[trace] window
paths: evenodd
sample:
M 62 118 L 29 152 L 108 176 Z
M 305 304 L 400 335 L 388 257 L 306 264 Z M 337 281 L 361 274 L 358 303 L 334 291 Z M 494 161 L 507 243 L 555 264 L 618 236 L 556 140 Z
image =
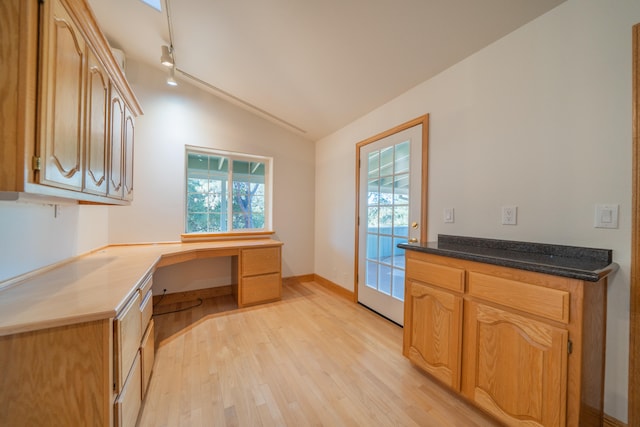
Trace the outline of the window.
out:
M 194 233 L 226 233 L 271 231 L 271 172 L 272 158 L 186 146 L 186 201 L 185 232 L 189 234 Z

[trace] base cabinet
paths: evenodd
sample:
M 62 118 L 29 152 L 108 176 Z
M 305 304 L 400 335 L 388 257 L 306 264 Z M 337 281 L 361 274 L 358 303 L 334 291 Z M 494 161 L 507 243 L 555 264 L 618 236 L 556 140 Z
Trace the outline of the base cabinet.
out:
M 0 376 L 0 401 L 4 402 L 0 410 L 0 426 L 44 425 L 79 426 L 113 426 L 134 427 L 136 423 L 153 367 L 154 355 L 153 322 L 150 315 L 151 289 L 150 275 L 115 318 L 39 330 L 0 337 L 0 364 L 3 370 Z M 146 298 L 140 296 L 144 291 Z
M 241 249 L 237 260 L 234 259 L 233 269 L 236 277 L 238 277 L 239 284 L 233 287 L 233 292 L 239 307 L 241 307 L 279 300 L 282 293 L 281 260 L 281 246 L 274 247 Z
M 405 321 L 403 352 L 415 365 L 439 380 L 506 425 L 558 427 L 571 426 L 600 426 L 603 418 L 604 344 L 606 316 L 606 277 L 597 282 L 588 282 L 407 250 L 406 254 Z
M 112 413 L 110 405 L 112 401 L 111 348 L 110 339 L 112 328 L 112 320 L 102 320 L 9 335 L 0 337 L 0 426 L 112 426 Z

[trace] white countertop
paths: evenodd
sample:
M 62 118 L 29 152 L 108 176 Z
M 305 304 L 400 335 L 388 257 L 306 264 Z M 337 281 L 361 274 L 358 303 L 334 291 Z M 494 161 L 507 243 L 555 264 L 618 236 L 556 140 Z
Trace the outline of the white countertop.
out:
M 115 317 L 117 312 L 123 307 L 148 274 L 153 272 L 163 256 L 180 254 L 185 255 L 175 262 L 181 262 L 200 257 L 216 256 L 217 251 L 239 250 L 243 248 L 267 246 L 281 246 L 282 242 L 270 239 L 240 240 L 187 243 L 173 243 L 109 246 L 91 253 L 71 259 L 61 264 L 37 274 L 0 291 L 0 336 L 49 328 Z

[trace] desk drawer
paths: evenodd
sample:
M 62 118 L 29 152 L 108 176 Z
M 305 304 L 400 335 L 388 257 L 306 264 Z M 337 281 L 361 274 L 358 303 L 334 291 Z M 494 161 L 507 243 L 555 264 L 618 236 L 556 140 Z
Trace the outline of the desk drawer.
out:
M 241 274 L 243 276 L 250 276 L 263 274 L 280 272 L 281 267 L 280 252 L 281 251 L 280 247 L 273 247 L 269 248 L 249 249 L 243 249 L 241 255 L 242 259 L 241 262 L 242 269 Z
M 149 290 L 144 297 L 140 305 L 141 321 L 141 331 L 144 331 L 151 320 L 153 308 L 152 292 L 153 291 Z
M 280 299 L 281 295 L 281 282 L 280 273 L 264 275 L 245 278 L 242 279 L 242 286 L 241 305 L 247 305 Z
M 118 315 L 114 321 L 114 381 L 116 385 L 116 393 L 121 390 L 134 361 L 140 344 L 140 340 L 142 336 L 141 319 L 139 310 L 140 302 L 140 296 L 137 291 L 127 305 Z
M 147 277 L 143 283 L 139 288 L 140 295 L 141 295 L 144 300 L 145 295 L 151 290 L 153 283 L 152 276 L 151 274 L 147 276 Z
M 141 367 L 140 358 L 137 352 L 136 353 L 131 371 L 123 387 L 121 392 L 115 402 L 114 412 L 115 424 L 118 427 L 135 427 L 141 404 Z
M 155 358 L 154 337 L 154 323 L 152 319 L 142 340 L 140 349 L 141 351 L 141 360 L 142 382 L 142 398 L 146 395 L 147 388 L 151 375 Z

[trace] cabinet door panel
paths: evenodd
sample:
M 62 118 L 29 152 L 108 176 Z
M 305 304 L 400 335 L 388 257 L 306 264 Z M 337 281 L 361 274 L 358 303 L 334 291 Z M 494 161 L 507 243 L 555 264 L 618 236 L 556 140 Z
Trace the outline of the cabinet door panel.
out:
M 111 120 L 110 137 L 109 172 L 108 196 L 122 199 L 123 193 L 122 179 L 123 177 L 123 136 L 124 114 L 124 105 L 122 100 L 112 87 L 111 109 L 110 116 Z
M 134 145 L 134 118 L 127 107 L 125 107 L 125 116 L 123 140 L 124 149 L 123 154 L 123 183 L 124 199 L 129 200 L 133 200 L 133 179 Z
M 46 28 L 42 59 L 43 88 L 40 101 L 41 115 L 43 119 L 40 140 L 43 174 L 39 182 L 49 185 L 81 191 L 82 185 L 81 161 L 82 155 L 83 111 L 84 107 L 83 96 L 85 57 L 86 46 L 81 34 L 59 1 L 52 1 L 46 8 L 44 20 Z
M 510 426 L 564 426 L 566 417 L 567 357 L 568 331 L 475 302 L 470 302 L 465 312 L 468 329 L 465 344 L 470 362 L 466 364 L 464 393 L 480 406 Z
M 457 390 L 460 390 L 460 360 L 462 301 L 461 296 L 439 290 L 411 280 L 408 284 L 410 289 L 410 297 L 408 301 L 412 306 L 410 343 L 408 356 L 410 360 L 446 384 Z
M 101 195 L 106 195 L 107 181 L 106 175 L 107 171 L 107 131 L 109 99 L 108 95 L 109 81 L 105 71 L 91 50 L 88 50 L 88 59 L 87 92 L 86 112 L 87 116 L 86 143 L 86 166 L 84 184 L 85 191 Z

